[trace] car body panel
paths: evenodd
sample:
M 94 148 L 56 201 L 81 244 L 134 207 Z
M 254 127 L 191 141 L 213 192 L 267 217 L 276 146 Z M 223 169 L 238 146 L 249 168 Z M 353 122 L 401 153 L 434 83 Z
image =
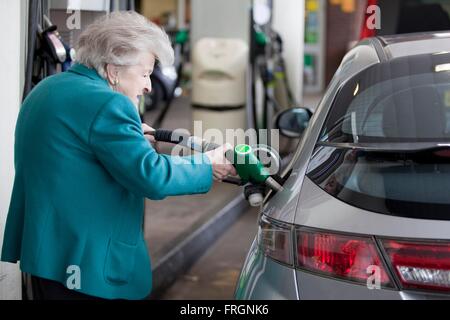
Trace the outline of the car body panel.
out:
M 299 296 L 300 300 L 314 300 L 318 299 L 337 300 L 373 300 L 377 299 L 402 300 L 402 297 L 399 291 L 384 289 L 375 289 L 377 288 L 370 289 L 364 285 L 360 285 L 317 275 L 299 270 L 296 271 L 296 276 L 299 286 Z
M 258 248 L 256 239 L 255 239 L 248 254 L 236 288 L 235 295 L 236 299 L 243 300 L 298 300 L 295 276 L 296 276 L 294 269 L 280 265 L 275 261 L 264 256 Z
M 445 295 L 417 292 L 399 291 L 381 288 L 377 289 L 378 288 L 369 289 L 368 286 L 356 284 L 344 281 L 328 278 L 299 270 L 297 270 L 296 275 L 299 291 L 299 300 L 316 300 L 320 299 L 333 300 L 410 300 L 425 299 L 430 300 L 434 299 L 443 300 L 448 300 L 450 297 Z

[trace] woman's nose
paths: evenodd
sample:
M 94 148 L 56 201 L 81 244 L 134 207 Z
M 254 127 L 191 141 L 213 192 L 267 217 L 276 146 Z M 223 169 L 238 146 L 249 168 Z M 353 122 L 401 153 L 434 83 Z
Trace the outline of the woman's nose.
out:
M 144 90 L 144 94 L 147 94 L 151 92 L 152 88 L 151 81 L 149 80 L 148 79 L 147 84 L 146 82 L 143 92 Z

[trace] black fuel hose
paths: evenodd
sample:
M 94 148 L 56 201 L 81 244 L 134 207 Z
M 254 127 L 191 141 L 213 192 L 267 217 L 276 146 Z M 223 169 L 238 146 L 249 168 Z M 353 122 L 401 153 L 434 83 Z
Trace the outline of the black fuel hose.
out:
M 191 149 L 195 151 L 201 152 L 205 152 L 213 150 L 219 148 L 220 146 L 219 144 L 208 142 L 200 138 L 183 133 L 180 132 L 162 129 L 158 129 L 151 133 L 154 137 L 156 141 L 164 142 L 181 145 Z
M 174 131 L 162 129 L 157 129 L 153 134 L 154 137 L 156 141 L 178 144 L 185 138 L 184 136 L 180 134 L 174 135 Z

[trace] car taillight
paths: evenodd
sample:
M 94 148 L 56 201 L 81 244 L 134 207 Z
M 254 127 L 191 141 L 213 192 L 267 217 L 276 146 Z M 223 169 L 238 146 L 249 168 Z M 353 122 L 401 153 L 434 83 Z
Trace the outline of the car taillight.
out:
M 388 240 L 381 241 L 389 259 L 404 289 L 422 289 L 427 290 L 450 291 L 450 242 L 424 242 Z
M 283 223 L 273 221 L 262 215 L 260 222 L 258 233 L 258 244 L 261 251 L 267 256 L 284 264 L 293 265 L 293 251 L 291 226 Z
M 359 283 L 366 285 L 370 277 L 372 280 L 372 272 L 376 276 L 379 284 L 383 287 L 393 287 L 392 283 L 384 266 L 376 248 L 376 244 L 372 238 L 349 235 L 344 235 L 301 228 L 296 229 L 297 249 L 297 257 L 296 261 L 297 267 L 303 269 L 316 273 Z
M 314 273 L 338 279 L 369 285 L 369 281 L 375 280 L 381 287 L 390 288 L 399 287 L 394 285 L 378 250 L 374 237 L 338 233 L 305 227 L 299 227 L 284 223 L 262 216 L 258 233 L 258 244 L 261 251 L 267 256 L 279 262 Z M 390 268 L 394 270 L 402 289 L 427 290 L 450 292 L 450 241 L 427 241 L 380 239 L 379 244 Z

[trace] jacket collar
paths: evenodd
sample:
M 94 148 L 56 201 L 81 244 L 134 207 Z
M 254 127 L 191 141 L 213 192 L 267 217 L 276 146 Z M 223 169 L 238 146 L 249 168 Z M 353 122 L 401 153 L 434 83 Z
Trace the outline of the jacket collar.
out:
M 78 63 L 74 63 L 70 68 L 68 71 L 71 72 L 81 75 L 85 76 L 93 80 L 103 81 L 107 86 L 108 85 L 107 81 L 100 76 L 95 69 L 87 67 L 86 65 Z

